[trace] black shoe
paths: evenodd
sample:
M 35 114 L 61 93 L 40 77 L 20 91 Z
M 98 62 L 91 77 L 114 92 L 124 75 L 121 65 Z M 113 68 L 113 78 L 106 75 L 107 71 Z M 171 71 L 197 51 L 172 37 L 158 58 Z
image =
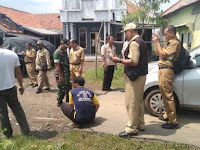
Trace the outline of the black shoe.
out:
M 119 137 L 127 138 L 130 137 L 137 135 L 139 133 L 129 133 L 125 131 L 119 133 Z
M 39 86 L 37 85 L 39 84 L 36 84 L 32 85 L 32 88 Z
M 158 120 L 167 121 L 170 119 L 166 118 L 166 119 L 162 116 L 157 117 L 160 119 Z
M 63 102 L 58 102 L 57 105 L 58 107 L 62 107 L 61 106 Z
M 44 90 L 50 91 L 50 88 L 44 88 Z
M 174 124 L 164 123 L 166 124 L 162 124 L 161 127 L 165 129 L 173 129 L 177 128 L 178 124 Z
M 43 91 L 41 90 L 37 89 L 36 94 L 41 93 Z
M 124 89 L 119 92 L 125 92 L 125 89 Z
M 136 128 L 140 131 L 145 131 L 145 128 Z

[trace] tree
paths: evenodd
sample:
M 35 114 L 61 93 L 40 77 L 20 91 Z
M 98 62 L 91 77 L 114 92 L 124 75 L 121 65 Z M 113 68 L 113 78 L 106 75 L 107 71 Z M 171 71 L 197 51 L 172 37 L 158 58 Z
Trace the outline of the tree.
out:
M 141 25 L 142 32 L 141 36 L 143 36 L 145 31 L 145 24 L 152 24 L 160 26 L 161 25 L 165 24 L 167 21 L 160 15 L 162 15 L 162 11 L 160 8 L 161 4 L 167 3 L 171 0 L 132 0 L 131 2 L 134 7 L 134 11 L 127 13 L 127 15 L 126 16 L 123 12 L 122 14 L 123 18 L 122 19 L 122 23 L 127 24 L 125 23 L 133 22 L 138 25 Z M 120 4 L 125 3 L 127 4 L 130 3 L 130 1 L 128 0 L 119 0 Z

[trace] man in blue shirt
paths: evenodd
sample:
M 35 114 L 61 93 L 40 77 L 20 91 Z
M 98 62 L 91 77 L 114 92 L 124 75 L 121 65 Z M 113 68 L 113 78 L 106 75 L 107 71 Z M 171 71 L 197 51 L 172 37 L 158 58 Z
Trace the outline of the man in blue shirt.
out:
M 73 123 L 70 127 L 71 128 L 77 128 L 81 125 L 88 123 L 94 120 L 96 112 L 97 112 L 99 107 L 99 103 L 96 96 L 93 91 L 90 90 L 86 88 L 84 88 L 85 81 L 83 77 L 79 76 L 77 78 L 76 76 L 73 82 L 74 88 L 75 89 L 70 90 L 69 95 L 69 104 L 67 103 L 63 103 L 61 106 L 61 108 L 63 112 Z

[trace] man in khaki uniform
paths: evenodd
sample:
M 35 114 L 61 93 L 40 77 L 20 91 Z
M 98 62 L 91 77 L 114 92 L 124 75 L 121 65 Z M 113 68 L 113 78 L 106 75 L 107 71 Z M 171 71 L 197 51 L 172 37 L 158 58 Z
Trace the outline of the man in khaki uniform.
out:
M 163 100 L 165 108 L 165 113 L 163 116 L 159 117 L 159 119 L 164 121 L 168 121 L 168 122 L 162 125 L 162 128 L 168 129 L 172 129 L 177 127 L 178 123 L 176 115 L 176 111 L 174 99 L 173 90 L 173 85 L 172 85 L 174 78 L 173 64 L 172 60 L 177 60 L 180 54 L 181 49 L 181 45 L 179 41 L 177 40 L 176 35 L 176 30 L 174 26 L 170 25 L 164 31 L 165 38 L 168 43 L 167 47 L 166 47 L 162 49 L 160 45 L 158 35 L 153 34 L 152 38 L 155 44 L 156 50 L 156 55 L 161 57 L 158 63 L 159 69 L 159 86 L 160 90 Z
M 148 72 L 148 65 L 147 50 L 146 45 L 144 41 L 138 34 L 137 28 L 135 24 L 133 23 L 129 23 L 122 32 L 125 32 L 125 36 L 127 41 L 128 41 L 128 45 L 124 53 L 125 58 L 121 59 L 117 57 L 111 57 L 111 58 L 114 62 L 118 62 L 124 64 L 125 66 L 125 103 L 127 111 L 128 117 L 128 122 L 124 132 L 120 132 L 119 135 L 121 137 L 130 137 L 134 135 L 137 135 L 138 131 L 138 130 L 143 131 L 145 130 L 144 113 L 144 106 L 143 95 L 144 87 L 146 79 L 146 75 Z
M 78 44 L 77 40 L 73 39 L 71 39 L 70 42 L 70 46 L 71 46 L 69 58 L 70 62 L 70 77 L 71 81 L 73 81 L 75 77 L 80 76 L 82 76 L 83 66 L 83 65 L 85 58 L 84 49 L 78 45 Z
M 35 48 L 34 50 L 31 43 L 27 43 L 26 46 L 27 49 L 25 53 L 24 52 L 22 53 L 24 57 L 24 59 L 26 66 L 27 73 L 29 77 L 30 81 L 30 85 L 32 85 L 32 87 L 36 87 L 37 85 L 37 79 L 35 71 L 35 61 L 36 53 Z
M 39 50 L 37 51 L 36 58 L 36 70 L 39 70 L 38 79 L 38 88 L 36 92 L 37 93 L 41 93 L 42 91 L 43 86 L 45 85 L 46 87 L 45 86 L 44 90 L 50 90 L 50 86 L 47 74 L 47 70 L 50 70 L 51 68 L 50 55 L 48 50 L 44 48 L 43 43 L 42 41 L 38 41 L 37 43 Z

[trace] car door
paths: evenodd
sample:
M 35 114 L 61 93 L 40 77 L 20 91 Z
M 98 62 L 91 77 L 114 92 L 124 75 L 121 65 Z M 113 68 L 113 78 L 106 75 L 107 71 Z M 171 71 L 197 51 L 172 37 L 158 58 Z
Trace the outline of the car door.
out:
M 184 78 L 183 89 L 183 93 L 184 105 L 199 105 L 200 107 L 200 55 L 193 58 L 196 60 L 196 66 L 191 69 L 188 69 L 184 70 Z

